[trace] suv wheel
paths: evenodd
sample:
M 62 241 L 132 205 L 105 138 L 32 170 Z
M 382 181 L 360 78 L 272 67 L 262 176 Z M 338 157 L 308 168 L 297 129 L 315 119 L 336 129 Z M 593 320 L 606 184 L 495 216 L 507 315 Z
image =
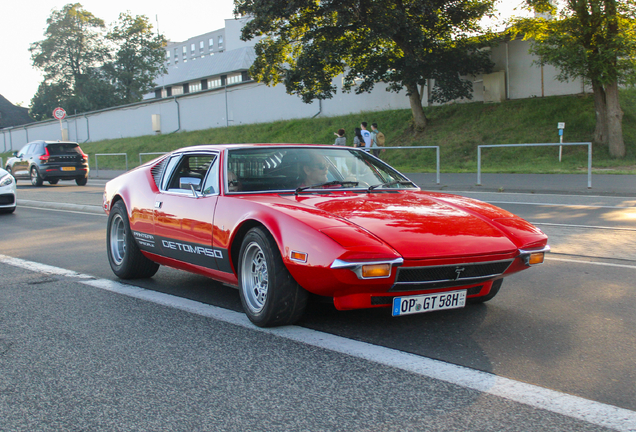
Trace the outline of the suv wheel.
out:
M 85 186 L 87 183 L 87 178 L 85 177 L 78 177 L 80 178 L 76 178 L 76 184 L 79 186 Z
M 31 170 L 31 181 L 32 185 L 38 187 L 42 186 L 43 182 L 43 180 L 40 175 L 37 169 L 38 168 L 33 167 Z

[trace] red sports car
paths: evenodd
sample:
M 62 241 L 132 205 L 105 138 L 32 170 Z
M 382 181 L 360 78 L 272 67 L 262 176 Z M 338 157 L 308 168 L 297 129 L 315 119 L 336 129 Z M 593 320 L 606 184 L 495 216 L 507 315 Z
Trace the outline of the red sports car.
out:
M 492 299 L 500 289 L 504 277 L 543 262 L 547 247 L 547 236 L 525 220 L 492 205 L 456 195 L 425 192 L 398 171 L 361 149 L 331 146 L 305 145 L 242 144 L 193 146 L 174 151 L 106 183 L 103 207 L 108 214 L 107 245 L 109 262 L 115 274 L 122 279 L 153 277 L 161 264 L 200 274 L 237 288 L 248 319 L 260 327 L 292 324 L 302 316 L 310 293 L 331 298 L 338 310 L 378 307 L 391 308 L 393 316 L 455 308 Z

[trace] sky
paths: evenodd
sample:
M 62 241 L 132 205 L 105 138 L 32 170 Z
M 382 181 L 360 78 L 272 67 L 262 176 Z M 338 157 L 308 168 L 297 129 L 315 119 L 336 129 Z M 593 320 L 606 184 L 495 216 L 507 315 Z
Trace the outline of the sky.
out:
M 31 0 L 27 1 L 4 1 L 0 15 L 0 40 L 4 40 L 3 47 L 3 59 L 0 69 L 0 94 L 14 104 L 28 107 L 32 98 L 43 78 L 41 72 L 32 66 L 29 49 L 30 44 L 44 39 L 46 20 L 54 9 L 61 10 L 65 5 L 74 2 L 66 0 Z M 83 8 L 104 21 L 108 25 L 116 21 L 120 13 L 128 11 L 133 15 L 146 15 L 167 39 L 176 42 L 184 41 L 191 37 L 225 27 L 224 20 L 233 18 L 233 0 L 181 0 L 176 2 L 158 1 L 118 0 L 74 0 L 82 4 Z M 518 0 L 502 0 L 499 4 L 499 11 L 502 16 L 510 16 L 519 2 Z

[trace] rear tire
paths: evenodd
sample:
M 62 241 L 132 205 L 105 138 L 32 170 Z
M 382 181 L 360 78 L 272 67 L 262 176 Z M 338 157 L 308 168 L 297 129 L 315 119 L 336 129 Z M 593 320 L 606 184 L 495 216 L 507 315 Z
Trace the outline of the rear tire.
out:
M 107 226 L 107 252 L 110 265 L 113 272 L 119 277 L 123 279 L 148 278 L 153 276 L 159 270 L 159 264 L 155 263 L 144 256 L 139 249 L 132 235 L 126 208 L 123 201 L 118 201 L 113 206 L 109 215 Z
M 503 279 L 499 279 L 494 281 L 491 288 L 489 293 L 483 296 L 471 298 L 468 298 L 467 301 L 468 304 L 478 304 L 483 303 L 490 300 L 495 297 L 498 293 L 503 283 Z
M 76 178 L 76 184 L 79 186 L 85 186 L 87 183 L 87 179 L 86 177 L 82 177 L 80 178 Z
M 43 180 L 38 171 L 36 167 L 32 167 L 30 174 L 32 186 L 38 187 L 42 186 L 43 182 Z
M 269 232 L 257 226 L 249 231 L 243 240 L 239 256 L 238 275 L 240 296 L 244 311 L 252 323 L 260 327 L 268 327 L 292 324 L 299 320 L 305 310 L 308 299 L 308 292 L 301 287 L 293 278 L 284 264 L 275 241 Z

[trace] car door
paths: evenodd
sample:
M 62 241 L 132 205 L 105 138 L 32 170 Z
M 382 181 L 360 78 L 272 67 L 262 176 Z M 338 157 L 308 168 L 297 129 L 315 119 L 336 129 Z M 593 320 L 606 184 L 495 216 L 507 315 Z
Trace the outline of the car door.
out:
M 154 235 L 159 254 L 182 262 L 214 270 L 218 269 L 216 258 L 222 253 L 212 247 L 212 224 L 219 191 L 218 153 L 208 152 L 187 152 L 173 157 L 168 163 L 158 193 L 155 198 L 154 221 Z
M 31 143 L 24 146 L 17 154 L 15 158 L 11 167 L 14 177 L 19 178 L 29 178 L 29 174 L 28 170 L 29 166 L 29 159 L 28 155 L 29 149 L 36 145 Z

